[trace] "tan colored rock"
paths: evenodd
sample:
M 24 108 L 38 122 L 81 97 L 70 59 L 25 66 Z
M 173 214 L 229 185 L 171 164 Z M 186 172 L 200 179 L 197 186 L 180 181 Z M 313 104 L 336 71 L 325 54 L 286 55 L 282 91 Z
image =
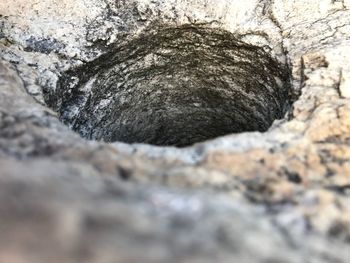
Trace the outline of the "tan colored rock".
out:
M 0 6 L 0 262 L 99 262 L 231 262 L 233 258 L 238 262 L 348 262 L 350 233 L 350 54 L 350 1 L 311 0 L 276 1 L 182 0 L 153 1 L 145 0 L 121 1 L 82 0 L 47 1 L 1 0 Z M 155 33 L 164 28 L 191 30 L 184 33 L 195 55 L 200 49 L 201 33 L 225 32 L 227 38 L 213 44 L 224 44 L 228 38 L 237 38 L 251 49 L 266 53 L 271 60 L 290 67 L 290 87 L 288 98 L 294 103 L 281 120 L 276 120 L 266 132 L 245 132 L 227 135 L 183 148 L 116 142 L 90 141 L 80 136 L 60 121 L 64 96 L 73 96 L 72 108 L 66 112 L 83 118 L 81 101 L 87 105 L 97 74 L 95 70 L 112 58 L 120 58 L 126 49 L 126 57 L 137 54 L 138 48 L 153 55 L 140 58 L 141 63 L 119 64 L 120 69 L 112 68 L 115 75 L 129 67 L 136 70 L 122 76 L 129 81 L 146 66 L 159 66 L 163 61 L 156 56 L 168 56 L 174 43 L 181 49 L 183 35 L 168 43 L 169 50 L 147 48 L 143 34 Z M 100 120 L 99 112 L 110 110 L 110 100 L 115 94 L 111 93 L 102 98 L 92 112 L 93 120 Z M 207 82 L 225 60 L 206 60 L 198 56 L 197 69 L 209 61 L 215 62 L 205 74 Z M 172 88 L 187 79 L 181 76 L 171 83 L 171 75 L 155 74 Z M 274 81 L 277 88 L 285 84 L 276 76 L 262 75 L 262 79 Z M 219 59 L 230 57 L 229 48 L 215 50 Z M 250 69 L 257 65 L 247 56 L 239 62 Z M 254 104 L 259 114 L 273 105 L 260 101 L 264 107 Z M 63 81 L 65 75 L 87 68 L 67 82 Z M 215 79 L 231 85 L 225 76 L 218 74 Z M 188 114 L 182 118 L 195 122 L 197 116 Z M 148 78 L 139 73 L 136 85 Z M 259 99 L 255 91 L 244 98 Z M 133 97 L 143 96 L 144 89 L 133 93 Z M 87 82 L 77 90 L 74 82 Z M 181 59 L 183 65 L 197 61 Z M 196 101 L 191 107 L 200 108 L 201 104 Z M 171 62 L 180 61 L 181 52 Z M 226 117 L 219 115 L 216 121 L 221 121 Z M 146 97 L 157 96 L 150 91 Z M 160 83 L 149 81 L 150 86 Z M 182 96 L 178 103 L 189 97 Z

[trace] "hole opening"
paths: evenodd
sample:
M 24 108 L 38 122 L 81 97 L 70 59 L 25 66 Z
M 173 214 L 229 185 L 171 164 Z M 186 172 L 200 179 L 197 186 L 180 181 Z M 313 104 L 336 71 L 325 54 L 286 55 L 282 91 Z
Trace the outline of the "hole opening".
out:
M 66 72 L 60 79 L 58 89 L 45 96 L 47 103 L 59 112 L 61 120 L 85 138 L 109 142 L 120 141 L 128 143 L 144 143 L 163 146 L 174 146 L 183 147 L 224 135 L 249 131 L 266 131 L 276 119 L 283 118 L 290 104 L 289 96 L 290 74 L 288 66 L 278 61 L 264 49 L 241 41 L 235 35 L 224 30 L 209 28 L 205 26 L 184 25 L 180 27 L 161 27 L 156 30 L 146 30 L 135 39 L 114 45 L 106 54 L 78 68 Z

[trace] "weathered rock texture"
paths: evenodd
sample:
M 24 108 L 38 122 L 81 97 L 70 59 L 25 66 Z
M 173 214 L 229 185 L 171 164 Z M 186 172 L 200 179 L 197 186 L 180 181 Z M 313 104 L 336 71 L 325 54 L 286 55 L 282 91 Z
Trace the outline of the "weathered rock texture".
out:
M 54 1 L 2 0 L 0 7 L 0 262 L 249 262 L 350 262 L 350 1 L 307 0 L 280 1 L 184 0 L 155 1 L 147 0 L 121 1 L 100 0 Z M 135 142 L 150 144 L 126 144 Z
M 48 104 L 59 111 L 62 120 L 81 133 L 83 137 L 111 142 L 120 141 L 131 143 L 138 142 L 165 145 L 186 146 L 208 139 L 235 132 L 267 130 L 274 120 L 283 117 L 288 102 L 289 74 L 288 67 L 275 60 L 262 48 L 246 44 L 236 39 L 232 33 L 218 29 L 212 29 L 202 25 L 189 25 L 163 28 L 154 24 L 151 30 L 147 29 L 137 38 L 125 43 L 110 47 L 107 53 L 62 77 L 57 89 L 48 93 Z

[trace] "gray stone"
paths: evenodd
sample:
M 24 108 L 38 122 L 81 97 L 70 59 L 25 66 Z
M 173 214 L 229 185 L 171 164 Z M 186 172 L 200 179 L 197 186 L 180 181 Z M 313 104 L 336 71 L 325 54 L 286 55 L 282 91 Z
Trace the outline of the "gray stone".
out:
M 201 0 L 159 1 L 144 0 L 124 1 L 97 0 L 59 1 L 12 1 L 2 0 L 0 7 L 0 262 L 216 262 L 348 262 L 350 234 L 350 110 L 349 97 L 350 57 L 349 53 L 350 1 L 322 1 L 264 1 Z

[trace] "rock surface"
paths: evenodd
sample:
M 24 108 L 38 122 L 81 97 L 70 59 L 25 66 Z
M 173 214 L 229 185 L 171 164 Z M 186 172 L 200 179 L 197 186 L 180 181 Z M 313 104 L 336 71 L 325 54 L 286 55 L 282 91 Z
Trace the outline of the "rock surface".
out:
M 0 262 L 194 262 L 348 262 L 350 257 L 350 105 L 350 1 L 322 0 L 263 1 L 201 0 L 144 0 L 122 1 L 99 0 L 55 1 L 2 0 L 0 7 Z M 132 98 L 127 104 L 141 105 L 125 119 L 146 120 L 140 115 L 153 92 L 174 86 L 175 99 L 170 101 L 175 113 L 181 97 L 181 88 L 186 78 L 196 80 L 190 90 L 201 85 L 221 96 L 215 87 L 237 86 L 241 95 L 254 86 L 253 95 L 242 95 L 244 103 L 235 96 L 234 105 L 241 103 L 244 108 L 242 116 L 252 116 L 243 132 L 224 136 L 183 148 L 88 140 L 84 138 L 136 142 L 112 135 L 120 130 L 118 113 L 121 99 Z M 262 74 L 253 69 L 257 62 L 250 54 L 246 59 L 235 49 L 233 58 L 228 50 L 240 42 L 253 53 L 258 50 L 289 75 L 278 75 L 261 60 Z M 156 40 L 165 36 L 159 28 L 174 29 L 195 28 L 203 36 L 193 40 L 194 33 L 161 42 Z M 184 67 L 169 67 L 169 63 L 183 61 L 173 51 L 187 42 L 191 49 L 185 49 L 185 57 L 193 71 L 181 71 Z M 205 102 L 195 100 L 187 115 L 199 131 L 202 126 L 205 132 L 211 128 L 203 118 L 196 119 L 195 109 Z M 130 95 L 118 98 L 118 73 L 126 82 L 126 86 L 135 88 Z M 179 136 L 180 129 L 170 125 L 166 133 L 181 138 L 192 135 L 193 128 Z M 171 62 L 153 57 L 169 49 Z M 211 38 L 213 32 L 226 32 L 221 42 Z M 227 68 L 234 74 L 225 79 L 220 69 Z M 162 64 L 174 79 L 167 79 L 158 63 Z M 225 125 L 221 112 L 210 115 L 205 111 L 204 116 L 216 116 Z M 233 39 L 227 49 L 220 46 L 227 39 Z M 140 141 L 147 142 L 156 126 Z M 150 93 L 137 93 L 143 87 L 150 87 Z M 164 97 L 159 97 L 148 109 L 161 103 Z M 260 120 L 268 122 L 260 129 L 255 127 Z M 212 45 L 222 48 L 213 50 L 200 48 Z M 221 135 L 215 131 L 201 140 Z M 222 112 L 231 113 L 230 107 L 222 107 Z M 279 92 L 264 93 L 263 88 Z M 208 72 L 208 82 L 203 82 L 205 73 Z M 104 116 L 106 125 L 98 126 Z M 128 58 L 115 64 L 123 55 Z M 132 70 L 120 73 L 123 67 Z M 166 48 L 154 46 L 167 43 Z M 188 93 L 183 100 L 194 97 Z M 230 65 L 225 58 L 235 60 Z M 170 116 L 164 113 L 161 121 Z M 242 131 L 233 129 L 224 133 Z M 259 102 L 249 104 L 249 99 Z M 140 56 L 144 52 L 152 56 Z M 175 115 L 182 121 L 183 115 Z

